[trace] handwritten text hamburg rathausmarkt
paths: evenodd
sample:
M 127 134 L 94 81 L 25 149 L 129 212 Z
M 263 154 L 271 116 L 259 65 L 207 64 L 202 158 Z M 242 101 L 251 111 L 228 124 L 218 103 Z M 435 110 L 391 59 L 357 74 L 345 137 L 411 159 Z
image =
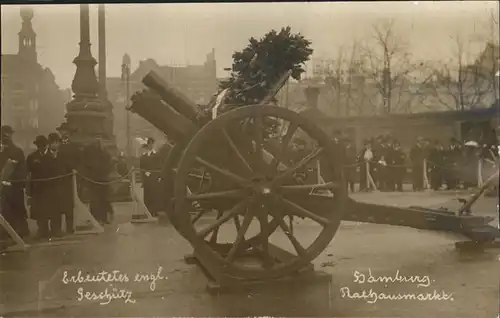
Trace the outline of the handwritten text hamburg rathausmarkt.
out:
M 100 305 L 107 305 L 113 300 L 121 299 L 126 303 L 134 304 L 137 301 L 132 298 L 132 291 L 125 288 L 118 288 L 118 284 L 122 285 L 129 283 L 148 283 L 151 291 L 155 291 L 157 281 L 169 279 L 161 274 L 163 269 L 160 265 L 156 272 L 146 273 L 137 273 L 134 275 L 129 277 L 129 275 L 118 270 L 106 271 L 104 270 L 96 274 L 82 273 L 81 269 L 74 275 L 69 274 L 67 270 L 63 272 L 62 282 L 66 285 L 70 284 L 74 284 L 78 285 L 83 284 L 96 284 L 105 283 L 109 284 L 102 292 L 93 292 L 87 291 L 82 287 L 77 287 L 77 300 L 80 301 L 86 300 L 90 301 L 94 301 L 98 300 Z
M 395 293 L 374 291 L 373 288 L 365 288 L 355 291 L 344 285 L 340 290 L 342 298 L 366 300 L 365 301 L 371 304 L 375 303 L 379 300 L 414 300 L 421 301 L 442 300 L 453 301 L 453 293 L 448 293 L 443 290 L 439 292 L 435 289 L 431 290 L 419 290 L 419 292 Z M 374 276 L 369 268 L 367 274 L 355 270 L 353 274 L 354 277 L 353 282 L 360 285 L 373 284 L 382 283 L 386 289 L 389 284 L 415 284 L 419 288 L 429 288 L 432 282 L 429 276 L 405 276 L 401 275 L 398 269 L 395 274 L 390 276 Z

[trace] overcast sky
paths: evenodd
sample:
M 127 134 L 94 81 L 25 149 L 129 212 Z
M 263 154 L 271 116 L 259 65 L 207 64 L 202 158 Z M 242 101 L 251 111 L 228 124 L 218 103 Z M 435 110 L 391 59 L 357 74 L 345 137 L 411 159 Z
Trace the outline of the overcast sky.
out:
M 339 46 L 351 44 L 354 38 L 362 39 L 370 36 L 370 28 L 378 19 L 395 18 L 398 22 L 398 31 L 410 41 L 415 58 L 438 60 L 447 59 L 452 52 L 450 36 L 458 33 L 469 35 L 474 32 L 484 34 L 484 23 L 492 10 L 498 15 L 498 5 L 496 1 L 446 2 L 407 2 L 326 3 L 243 3 L 157 4 L 111 4 L 106 6 L 107 56 L 107 76 L 120 76 L 120 67 L 123 54 L 128 53 L 131 57 L 134 69 L 140 60 L 153 58 L 160 64 L 202 64 L 206 55 L 215 47 L 219 76 L 225 76 L 223 68 L 231 66 L 231 52 L 244 48 L 250 36 L 260 37 L 271 29 L 290 25 L 295 32 L 300 32 L 312 41 L 315 51 L 313 56 L 319 58 L 334 58 Z M 70 87 L 75 70 L 72 60 L 78 53 L 79 31 L 79 5 L 35 5 L 33 23 L 37 38 L 39 62 L 52 70 L 61 89 Z M 1 34 L 2 54 L 17 53 L 18 40 L 17 35 L 21 27 L 20 6 L 2 5 L 1 10 Z M 92 54 L 97 60 L 97 5 L 90 5 Z M 478 40 L 475 50 L 479 50 L 481 44 Z

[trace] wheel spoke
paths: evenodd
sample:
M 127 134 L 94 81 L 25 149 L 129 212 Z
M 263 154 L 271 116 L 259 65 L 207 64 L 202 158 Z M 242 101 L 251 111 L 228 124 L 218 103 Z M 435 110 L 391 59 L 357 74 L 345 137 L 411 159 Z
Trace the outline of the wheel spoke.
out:
M 259 217 L 258 217 L 260 225 L 260 232 L 259 236 L 264 260 L 264 264 L 265 268 L 268 265 L 272 265 L 272 259 L 270 254 L 269 253 L 269 237 L 270 235 L 269 230 L 269 226 L 268 217 L 267 213 L 259 213 Z M 263 209 L 262 206 L 261 209 Z
M 289 209 L 293 211 L 295 215 L 302 217 L 306 217 L 311 219 L 324 226 L 331 224 L 329 220 L 323 217 L 319 216 L 308 210 L 298 205 L 297 204 L 282 197 L 280 197 L 280 199 Z
M 204 238 L 213 231 L 224 223 L 226 222 L 234 216 L 238 215 L 243 209 L 247 207 L 248 202 L 247 200 L 243 200 L 236 205 L 225 213 L 226 214 L 212 224 L 200 230 L 197 235 L 202 238 Z
M 217 242 L 218 234 L 220 227 L 217 227 L 212 233 L 211 240 L 210 238 L 210 243 L 215 245 Z M 217 211 L 216 221 L 217 220 L 221 219 L 222 213 L 221 211 Z
M 241 227 L 240 220 L 239 221 L 239 216 L 237 215 L 238 216 L 234 216 L 233 219 L 236 229 L 236 231 L 239 231 Z
M 253 237 L 246 240 L 240 245 L 239 250 L 245 250 L 254 246 L 258 246 L 258 244 L 260 239 L 259 235 L 257 235 Z M 270 231 L 269 232 L 269 236 L 270 236 L 276 231 L 279 226 L 279 222 L 277 218 L 273 216 L 273 220 L 269 223 L 269 227 Z
M 225 259 L 227 262 L 231 262 L 236 254 L 241 243 L 244 239 L 244 237 L 250 225 L 254 215 L 253 214 L 253 210 L 249 209 L 247 213 L 245 214 L 244 218 L 243 223 L 239 231 L 238 231 L 236 239 L 227 255 Z
M 258 115 L 254 118 L 254 135 L 255 141 L 254 139 L 255 147 L 255 162 L 257 169 L 261 172 L 265 172 L 265 164 L 263 156 L 263 142 L 264 144 L 263 133 L 264 129 L 263 120 L 262 116 Z
M 225 169 L 217 167 L 217 166 L 210 163 L 201 158 L 197 157 L 196 161 L 205 166 L 232 180 L 240 184 L 241 185 L 246 186 L 249 182 L 245 179 Z
M 250 173 L 253 173 L 253 170 L 245 158 L 239 150 L 235 143 L 233 141 L 231 137 L 230 137 L 225 129 L 223 129 L 222 132 L 228 142 L 230 146 L 237 156 L 242 162 L 244 166 L 248 169 Z
M 197 212 L 195 216 L 191 219 L 191 223 L 193 224 L 197 222 L 200 218 L 208 212 L 207 210 L 202 209 L 202 210 Z
M 262 156 L 262 149 L 264 141 L 263 134 L 264 130 L 263 117 L 259 115 L 254 118 L 255 137 L 256 147 L 256 153 L 261 156 Z
M 299 169 L 317 157 L 323 152 L 323 148 L 317 148 L 307 156 L 302 159 L 301 161 L 278 176 L 272 181 L 272 185 L 276 186 L 291 176 Z
M 278 167 L 287 151 L 288 145 L 290 142 L 293 135 L 296 131 L 298 129 L 298 125 L 294 122 L 290 122 L 287 131 L 285 135 L 282 139 L 280 152 L 279 152 L 277 156 L 273 158 L 272 165 L 274 169 L 278 168 Z
M 186 196 L 186 200 L 194 201 L 199 200 L 205 200 L 222 198 L 226 198 L 243 197 L 245 193 L 246 192 L 242 189 L 238 189 L 234 190 L 229 190 L 216 192 L 212 192 L 197 194 L 190 195 Z
M 332 190 L 339 189 L 340 185 L 338 183 L 334 182 L 330 182 L 321 184 L 299 185 L 283 185 L 278 188 L 283 194 L 283 192 L 287 193 L 291 192 L 295 193 L 296 192 L 306 192 L 311 193 L 312 191 L 319 190 L 326 190 L 324 189 Z
M 210 176 L 206 177 L 206 176 L 193 173 L 189 173 L 188 176 L 195 179 L 201 179 L 202 181 L 206 180 L 210 180 Z
M 279 209 L 274 209 L 271 213 L 277 220 L 278 218 L 279 225 L 289 239 L 292 244 L 299 255 L 300 256 L 304 255 L 306 254 L 306 250 L 295 237 L 293 234 L 293 232 L 292 228 L 287 226 L 284 220 L 284 214 L 279 211 Z

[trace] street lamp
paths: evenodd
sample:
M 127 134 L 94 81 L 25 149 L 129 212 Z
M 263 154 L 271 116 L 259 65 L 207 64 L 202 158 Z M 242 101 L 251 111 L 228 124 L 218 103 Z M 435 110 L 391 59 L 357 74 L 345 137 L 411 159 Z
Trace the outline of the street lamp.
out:
M 131 148 L 130 127 L 130 115 L 128 109 L 130 107 L 129 103 L 130 99 L 130 68 L 131 60 L 129 54 L 124 54 L 122 62 L 122 81 L 125 81 L 126 89 L 126 149 L 127 157 L 131 157 Z

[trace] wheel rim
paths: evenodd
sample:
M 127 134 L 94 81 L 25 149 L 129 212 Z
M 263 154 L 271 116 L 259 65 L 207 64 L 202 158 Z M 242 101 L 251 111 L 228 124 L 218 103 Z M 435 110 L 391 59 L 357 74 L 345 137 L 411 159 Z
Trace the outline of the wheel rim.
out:
M 343 184 L 339 158 L 334 156 L 336 149 L 328 137 L 315 125 L 296 113 L 283 108 L 265 105 L 243 107 L 227 112 L 204 126 L 189 143 L 181 158 L 175 178 L 175 217 L 187 225 L 184 235 L 197 251 L 210 258 L 228 274 L 237 277 L 253 279 L 282 276 L 301 269 L 306 266 L 325 249 L 333 238 L 339 226 L 347 197 Z M 291 233 L 292 224 L 286 225 L 285 218 L 292 219 L 289 215 L 307 218 L 321 224 L 319 232 L 311 234 L 315 238 L 309 246 L 302 246 L 300 240 Z M 217 218 L 202 228 L 198 228 L 188 219 L 190 204 L 194 200 L 216 202 Z M 210 170 L 214 185 L 207 193 L 189 195 L 186 190 L 189 173 L 199 164 Z M 296 256 L 281 262 L 269 255 L 270 237 L 281 230 L 294 248 Z M 327 185 L 321 186 L 316 183 L 301 185 L 292 176 L 314 159 L 321 159 L 321 171 Z M 317 147 L 308 154 L 295 162 L 286 156 L 294 134 L 301 132 Z M 236 229 L 234 240 L 229 240 L 229 251 L 222 252 L 215 250 L 213 237 L 217 237 L 219 229 L 231 219 Z M 331 195 L 322 199 L 328 205 L 322 213 L 311 212 L 302 205 L 318 198 L 312 191 L 319 188 L 328 188 Z M 258 252 L 263 259 L 259 265 L 238 262 L 238 257 L 249 251 Z M 270 118 L 279 123 L 280 139 L 270 135 L 263 128 Z M 258 234 L 246 238 L 251 225 L 259 225 Z M 274 152 L 269 152 L 271 142 L 279 140 Z M 206 149 L 209 142 L 217 149 L 217 153 Z M 234 130 L 235 124 L 241 124 L 240 128 Z M 233 216 L 242 221 L 239 225 Z M 205 240 L 211 234 L 212 240 Z

